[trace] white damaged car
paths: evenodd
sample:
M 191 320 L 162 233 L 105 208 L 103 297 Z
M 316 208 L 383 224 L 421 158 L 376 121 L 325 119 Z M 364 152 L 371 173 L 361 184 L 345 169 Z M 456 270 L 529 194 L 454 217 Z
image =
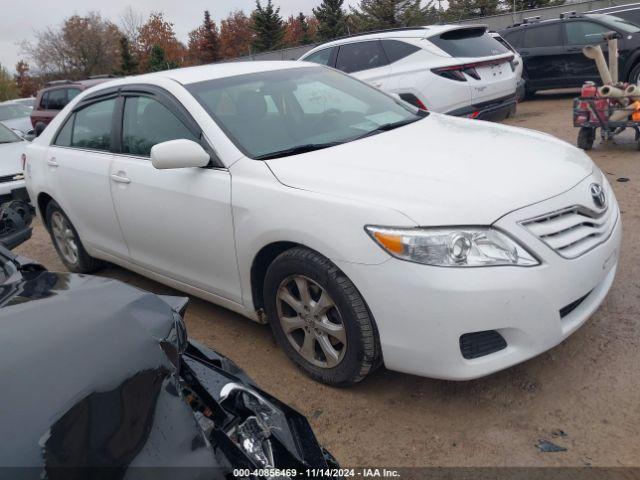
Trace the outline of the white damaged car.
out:
M 63 262 L 74 272 L 92 272 L 104 259 L 259 321 L 269 322 L 278 342 L 290 358 L 312 377 L 332 385 L 358 382 L 378 366 L 424 376 L 460 380 L 483 376 L 534 357 L 564 340 L 590 317 L 606 296 L 615 276 L 621 237 L 621 220 L 615 197 L 604 175 L 582 151 L 550 136 L 528 130 L 423 112 L 338 71 L 304 62 L 241 62 L 167 71 L 103 83 L 78 95 L 27 149 L 27 186 Z

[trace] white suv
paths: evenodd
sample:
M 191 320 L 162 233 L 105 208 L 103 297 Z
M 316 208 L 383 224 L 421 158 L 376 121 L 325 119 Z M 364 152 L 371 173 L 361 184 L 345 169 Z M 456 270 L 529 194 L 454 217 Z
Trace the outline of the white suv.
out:
M 547 135 L 522 129 L 425 112 L 335 70 L 301 62 L 241 62 L 190 68 L 121 79 L 94 87 L 75 98 L 27 149 L 27 185 L 62 260 L 72 272 L 90 272 L 104 259 L 259 321 L 269 321 L 280 347 L 308 374 L 330 384 L 357 382 L 381 363 L 394 370 L 447 379 L 466 379 L 482 376 L 530 358 L 554 346 L 582 325 L 603 300 L 615 276 L 621 233 L 618 205 L 604 175 L 581 150 Z
M 308 61 L 332 67 L 350 74 L 384 91 L 398 95 L 404 100 L 420 108 L 452 115 L 491 120 L 501 120 L 515 112 L 517 79 L 514 53 L 490 35 L 484 26 L 437 25 L 426 27 L 395 29 L 343 38 L 316 47 L 301 57 L 298 61 Z

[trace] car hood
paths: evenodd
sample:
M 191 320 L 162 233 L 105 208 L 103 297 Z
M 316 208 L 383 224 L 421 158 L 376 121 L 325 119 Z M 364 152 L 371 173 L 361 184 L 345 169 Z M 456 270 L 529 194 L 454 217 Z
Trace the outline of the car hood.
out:
M 592 172 L 593 163 L 582 151 L 549 135 L 529 130 L 481 121 L 464 119 L 432 113 L 428 117 L 400 128 L 323 150 L 270 160 L 267 163 L 278 180 L 287 186 L 376 204 L 400 211 L 419 225 L 490 224 L 509 212 L 557 195 L 573 187 Z
M 28 133 L 33 128 L 31 122 L 30 117 L 26 117 L 14 118 L 15 119 L 5 120 L 1 122 L 7 127 L 13 129 L 20 130 L 24 134 Z
M 27 141 L 20 141 L 18 142 L 0 144 L 0 177 L 16 174 L 22 172 L 22 164 L 21 155 L 26 151 Z
M 0 255 L 13 259 L 3 263 L 5 281 L 0 284 L 0 373 L 4 387 L 0 400 L 0 428 L 5 438 L 11 438 L 0 450 L 0 466 L 29 467 L 27 478 L 67 479 L 70 467 L 111 467 L 117 470 L 111 478 L 124 478 L 129 467 L 191 467 L 180 479 L 230 478 L 232 468 L 256 464 L 226 436 L 229 425 L 252 416 L 256 397 L 262 400 L 260 415 L 264 425 L 274 424 L 271 439 L 281 466 L 285 461 L 302 468 L 327 468 L 323 452 L 304 417 L 255 387 L 252 381 L 228 359 L 205 347 L 188 342 L 179 312 L 185 309 L 187 298 L 154 295 L 115 280 L 90 276 L 48 272 L 41 267 L 0 249 Z M 300 448 L 294 439 L 302 440 Z

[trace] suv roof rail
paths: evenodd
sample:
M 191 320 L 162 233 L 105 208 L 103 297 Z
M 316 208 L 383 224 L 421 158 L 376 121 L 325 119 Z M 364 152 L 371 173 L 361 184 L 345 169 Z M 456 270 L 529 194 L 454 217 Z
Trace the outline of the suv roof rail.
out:
M 56 80 L 50 81 L 45 84 L 45 87 L 53 86 L 58 85 L 74 83 L 73 81 L 68 79 L 63 79 L 65 80 Z
M 323 43 L 327 43 L 342 39 L 351 38 L 373 34 L 382 33 L 402 31 L 421 30 L 428 30 L 429 27 L 425 26 L 415 26 L 413 27 L 402 27 L 387 29 L 382 29 L 374 30 L 363 32 L 356 33 L 335 38 Z
M 100 74 L 96 75 L 92 75 L 87 78 L 91 80 L 95 79 L 114 78 L 118 78 L 118 76 L 113 74 Z
M 560 13 L 559 18 L 561 19 L 574 17 L 578 17 L 582 16 L 580 15 L 575 11 L 566 11 L 568 12 L 564 12 Z

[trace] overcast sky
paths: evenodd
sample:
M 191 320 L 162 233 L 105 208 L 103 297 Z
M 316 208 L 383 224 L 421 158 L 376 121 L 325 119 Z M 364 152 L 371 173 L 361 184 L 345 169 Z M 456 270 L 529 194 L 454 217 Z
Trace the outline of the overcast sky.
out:
M 178 39 L 186 43 L 188 32 L 195 28 L 202 20 L 203 11 L 208 8 L 217 23 L 230 12 L 236 9 L 241 9 L 248 13 L 255 7 L 254 0 L 138 0 L 134 3 L 123 0 L 104 0 L 99 2 L 94 0 L 0 0 L 1 9 L 0 22 L 0 63 L 13 73 L 16 62 L 23 56 L 17 43 L 25 39 L 32 39 L 34 31 L 41 30 L 48 26 L 59 26 L 64 19 L 74 14 L 82 15 L 91 10 L 96 10 L 116 24 L 120 23 L 119 18 L 125 8 L 130 5 L 146 17 L 152 11 L 162 11 L 167 19 L 173 23 Z M 321 0 L 274 0 L 274 4 L 281 7 L 281 15 L 286 18 L 301 11 L 311 14 L 311 9 L 318 4 Z M 356 5 L 358 0 L 345 0 L 345 5 Z

